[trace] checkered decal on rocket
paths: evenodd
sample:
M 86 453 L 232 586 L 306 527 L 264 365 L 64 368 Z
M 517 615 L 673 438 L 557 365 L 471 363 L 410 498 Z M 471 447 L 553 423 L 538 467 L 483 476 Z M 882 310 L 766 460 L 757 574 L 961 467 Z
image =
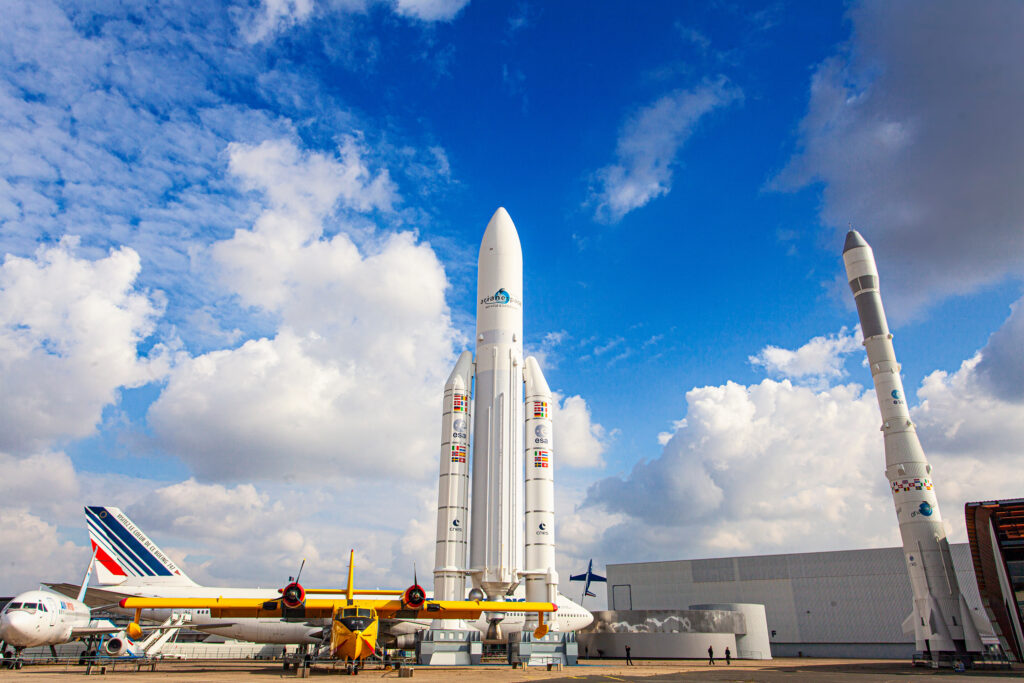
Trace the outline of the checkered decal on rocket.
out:
M 893 481 L 891 485 L 893 492 L 907 492 L 912 491 L 933 490 L 933 485 L 930 479 L 924 478 L 915 478 L 911 480 Z
M 550 451 L 544 450 L 534 450 L 534 467 L 539 468 L 544 468 L 549 467 Z
M 467 408 L 467 394 L 455 393 L 453 395 L 453 412 L 466 412 Z
M 533 418 L 548 418 L 548 403 L 543 401 L 533 401 Z
M 467 451 L 467 447 L 464 445 L 452 445 L 451 450 L 451 462 L 456 463 L 466 463 Z

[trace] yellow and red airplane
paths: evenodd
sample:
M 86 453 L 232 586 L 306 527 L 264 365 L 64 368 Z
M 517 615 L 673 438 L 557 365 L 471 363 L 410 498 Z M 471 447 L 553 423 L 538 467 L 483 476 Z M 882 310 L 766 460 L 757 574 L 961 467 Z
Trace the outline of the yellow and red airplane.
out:
M 427 601 L 424 589 L 415 583 L 405 590 L 362 590 L 354 588 L 354 551 L 351 550 L 347 586 L 343 589 L 305 589 L 296 580 L 280 590 L 281 597 L 270 601 L 254 598 L 164 598 L 126 597 L 119 602 L 122 608 L 135 610 L 135 617 L 127 630 L 128 634 L 141 633 L 139 622 L 142 609 L 209 609 L 211 617 L 230 618 L 282 618 L 286 620 L 331 619 L 330 658 L 346 660 L 361 660 L 375 653 L 380 619 L 430 619 L 477 620 L 483 612 L 536 612 L 539 620 L 533 635 L 539 638 L 549 632 L 543 615 L 557 611 L 557 604 L 544 602 L 511 602 L 472 600 L 460 601 Z M 393 599 L 368 599 L 360 596 L 370 595 L 401 596 Z M 335 596 L 322 598 L 306 598 L 318 594 Z

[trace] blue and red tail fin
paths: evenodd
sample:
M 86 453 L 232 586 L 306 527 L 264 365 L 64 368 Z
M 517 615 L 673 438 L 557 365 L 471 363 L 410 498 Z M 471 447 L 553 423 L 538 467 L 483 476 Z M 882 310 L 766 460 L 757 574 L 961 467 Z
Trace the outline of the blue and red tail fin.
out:
M 172 585 L 197 585 L 117 507 L 86 506 L 85 511 L 91 544 L 95 554 L 95 570 L 98 583 L 107 585 L 124 583 Z

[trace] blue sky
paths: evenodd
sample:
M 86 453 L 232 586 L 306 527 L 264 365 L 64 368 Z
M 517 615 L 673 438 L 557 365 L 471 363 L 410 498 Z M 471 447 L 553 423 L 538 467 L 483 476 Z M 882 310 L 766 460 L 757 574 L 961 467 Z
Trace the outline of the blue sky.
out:
M 88 558 L 81 506 L 106 503 L 124 508 L 198 579 L 221 583 L 274 582 L 308 554 L 312 581 L 337 580 L 350 546 L 383 583 L 403 581 L 412 561 L 431 567 L 440 392 L 445 376 L 472 336 L 478 240 L 497 205 L 508 208 L 524 244 L 526 341 L 561 399 L 556 417 L 559 572 L 624 561 L 892 545 L 899 541 L 884 481 L 877 412 L 840 256 L 843 236 L 851 223 L 874 245 L 898 356 L 953 540 L 963 540 L 963 501 L 1020 495 L 1024 317 L 1021 313 L 1024 229 L 1020 14 L 1014 3 L 891 3 L 487 3 L 462 0 L 261 0 L 241 4 L 16 2 L 0 17 L 0 231 L 1 467 L 0 523 L 7 529 L 0 592 L 77 574 Z M 347 497 L 372 489 L 382 499 L 339 521 Z

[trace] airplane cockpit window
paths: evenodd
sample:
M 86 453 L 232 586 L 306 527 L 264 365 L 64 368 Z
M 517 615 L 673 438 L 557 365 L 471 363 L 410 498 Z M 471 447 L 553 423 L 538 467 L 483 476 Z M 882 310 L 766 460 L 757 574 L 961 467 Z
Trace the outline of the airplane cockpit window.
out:
M 18 602 L 11 602 L 5 607 L 4 612 L 22 608 L 22 603 Z
M 351 632 L 366 630 L 373 621 L 371 610 L 351 607 L 343 609 L 339 612 L 336 618 L 343 626 Z

